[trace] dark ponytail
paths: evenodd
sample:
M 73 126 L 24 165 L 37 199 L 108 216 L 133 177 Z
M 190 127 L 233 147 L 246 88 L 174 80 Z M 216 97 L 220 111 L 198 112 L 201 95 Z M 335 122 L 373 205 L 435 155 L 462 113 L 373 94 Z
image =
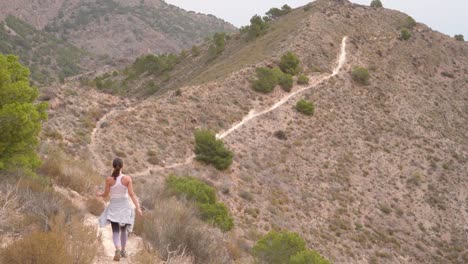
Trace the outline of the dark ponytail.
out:
M 123 166 L 123 162 L 122 159 L 118 158 L 117 158 L 113 160 L 113 166 L 114 170 L 112 174 L 112 177 L 114 177 L 114 179 L 118 179 L 117 178 L 120 174 L 120 172 Z

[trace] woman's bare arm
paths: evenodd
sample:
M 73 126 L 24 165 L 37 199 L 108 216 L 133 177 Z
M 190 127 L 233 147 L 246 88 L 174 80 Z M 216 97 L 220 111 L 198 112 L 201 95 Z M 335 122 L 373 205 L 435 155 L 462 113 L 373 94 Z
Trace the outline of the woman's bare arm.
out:
M 134 194 L 132 179 L 130 176 L 126 176 L 128 177 L 128 184 L 127 189 L 128 187 L 128 193 L 134 204 L 139 215 L 140 215 L 141 217 L 142 213 L 138 199 L 135 193 Z

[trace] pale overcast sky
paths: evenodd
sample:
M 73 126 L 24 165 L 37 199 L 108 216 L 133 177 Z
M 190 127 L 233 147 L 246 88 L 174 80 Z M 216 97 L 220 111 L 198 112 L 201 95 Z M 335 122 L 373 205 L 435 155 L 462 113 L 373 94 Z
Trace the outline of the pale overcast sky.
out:
M 381 0 L 384 7 L 399 10 L 412 16 L 419 22 L 426 24 L 433 29 L 452 36 L 455 34 L 463 34 L 468 40 L 468 0 Z M 313 0 L 165 0 L 167 2 L 183 8 L 189 10 L 215 15 L 233 24 L 238 27 L 248 24 L 251 17 L 256 14 L 262 15 L 272 7 L 279 7 L 285 4 L 295 7 L 304 5 Z M 350 0 L 353 2 L 368 5 L 372 0 Z

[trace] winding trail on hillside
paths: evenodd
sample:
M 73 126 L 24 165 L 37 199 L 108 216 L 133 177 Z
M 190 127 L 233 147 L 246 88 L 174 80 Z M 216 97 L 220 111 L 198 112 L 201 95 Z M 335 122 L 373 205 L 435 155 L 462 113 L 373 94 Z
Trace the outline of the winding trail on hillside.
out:
M 228 136 L 249 122 L 255 119 L 273 111 L 288 102 L 290 99 L 303 92 L 311 89 L 323 82 L 337 75 L 338 75 L 346 61 L 347 54 L 346 51 L 347 35 L 342 39 L 340 51 L 336 64 L 336 65 L 331 74 L 327 75 L 322 75 L 317 78 L 311 78 L 312 82 L 309 86 L 304 87 L 290 93 L 270 107 L 262 111 L 258 111 L 254 109 L 250 111 L 248 115 L 243 118 L 240 122 L 236 123 L 229 129 L 216 135 L 216 138 L 222 139 Z M 105 169 L 104 165 L 97 152 L 97 148 L 96 144 L 100 129 L 103 123 L 108 121 L 108 120 L 119 112 L 125 111 L 126 112 L 131 111 L 137 107 L 135 106 L 128 108 L 121 108 L 115 109 L 106 114 L 97 122 L 96 126 L 92 132 L 91 137 L 90 149 L 92 156 L 100 170 Z M 181 162 L 172 164 L 168 166 L 156 166 L 158 165 L 151 166 L 140 172 L 132 173 L 133 178 L 147 175 L 153 172 L 157 172 L 175 168 L 187 165 L 193 162 L 195 155 L 193 155 Z

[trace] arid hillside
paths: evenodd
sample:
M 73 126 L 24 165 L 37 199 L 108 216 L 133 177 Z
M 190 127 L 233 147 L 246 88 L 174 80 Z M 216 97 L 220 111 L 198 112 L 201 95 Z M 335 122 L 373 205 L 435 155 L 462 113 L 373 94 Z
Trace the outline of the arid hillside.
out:
M 217 32 L 233 32 L 236 28 L 228 23 L 213 16 L 189 12 L 159 0 L 133 1 L 110 0 L 100 1 L 66 0 L 48 1 L 0 1 L 0 21 L 8 15 L 13 15 L 29 23 L 40 30 L 44 30 L 78 47 L 98 55 L 105 55 L 111 57 L 116 62 L 123 60 L 129 62 L 144 53 L 160 53 L 177 52 L 201 41 L 206 37 Z
M 249 41 L 237 34 L 231 35 L 222 54 L 208 61 L 208 46 L 202 46 L 198 55 L 189 54 L 168 73 L 171 77 L 159 92 L 144 99 L 129 99 L 101 93 L 76 81 L 48 90 L 51 109 L 43 138 L 49 142 L 59 145 L 77 157 L 89 158 L 102 174 L 108 173 L 105 167 L 114 156 L 125 158 L 127 173 L 136 177 L 139 188 L 158 185 L 171 173 L 196 176 L 215 187 L 220 200 L 227 204 L 234 217 L 235 227 L 226 237 L 242 248 L 242 257 L 262 234 L 274 229 L 295 231 L 305 238 L 309 246 L 336 263 L 468 263 L 468 244 L 466 227 L 468 222 L 468 44 L 432 30 L 423 24 L 414 24 L 408 15 L 393 10 L 366 7 L 339 0 L 318 0 L 303 8 L 299 8 L 272 22 L 265 35 Z M 226 170 L 221 172 L 191 159 L 194 147 L 194 132 L 196 128 L 208 128 L 219 133 L 227 130 L 247 116 L 267 110 L 283 99 L 285 103 L 271 111 L 260 114 L 221 139 L 234 153 L 234 163 Z M 309 85 L 295 85 L 291 93 L 305 89 L 291 97 L 279 87 L 269 94 L 258 93 L 251 88 L 257 66 L 274 66 L 286 51 L 292 51 L 300 57 L 302 70 L 310 79 Z M 305 116 L 294 109 L 296 102 L 304 98 L 315 102 L 314 116 Z M 146 74 L 135 80 L 128 87 L 137 91 L 137 85 L 153 81 L 159 84 L 161 76 Z M 364 83 L 357 82 L 351 73 L 357 66 L 368 69 L 370 78 Z M 341 54 L 346 60 L 341 68 L 336 68 Z M 245 264 L 239 254 L 231 254 L 232 259 Z M 411 36 L 405 40 L 401 35 L 405 27 Z

